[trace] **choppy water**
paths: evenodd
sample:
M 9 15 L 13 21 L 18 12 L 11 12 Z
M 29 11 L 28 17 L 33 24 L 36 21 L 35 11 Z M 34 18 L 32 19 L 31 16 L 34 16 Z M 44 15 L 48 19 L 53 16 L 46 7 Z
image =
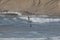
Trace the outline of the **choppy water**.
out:
M 8 16 L 10 15 L 6 16 L 8 15 L 4 16 L 5 15 L 1 16 L 0 17 L 0 25 L 8 25 L 15 24 L 24 23 L 28 23 L 29 19 L 28 21 L 28 16 L 10 16 L 12 15 Z M 55 23 L 55 22 L 58 23 L 60 22 L 60 18 L 48 18 L 36 17 L 30 17 L 30 19 L 31 23 L 36 24 L 41 24 L 52 23 L 50 22 Z
M 4 16 L 0 16 L 0 37 L 2 38 L 6 38 L 6 37 L 10 38 L 14 37 L 15 38 L 44 38 L 39 40 L 41 40 L 60 40 L 59 37 L 60 39 L 60 18 L 42 18 L 38 17 L 40 18 L 36 17 L 31 17 L 30 19 L 32 27 L 30 27 L 30 24 L 27 17 L 18 16 L 14 17 Z M 56 38 L 57 39 L 55 39 L 55 38 Z

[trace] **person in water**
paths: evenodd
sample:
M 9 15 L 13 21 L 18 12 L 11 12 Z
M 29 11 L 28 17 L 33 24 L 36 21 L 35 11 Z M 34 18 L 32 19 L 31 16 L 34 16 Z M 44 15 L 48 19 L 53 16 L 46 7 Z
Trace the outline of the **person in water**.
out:
M 30 27 L 32 27 L 32 25 L 29 15 L 28 17 L 28 22 Z

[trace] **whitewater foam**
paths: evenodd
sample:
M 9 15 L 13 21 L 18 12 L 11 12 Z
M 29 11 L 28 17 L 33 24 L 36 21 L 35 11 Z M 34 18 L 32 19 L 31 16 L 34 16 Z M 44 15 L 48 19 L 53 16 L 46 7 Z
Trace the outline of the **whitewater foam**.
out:
M 30 18 L 30 20 L 28 20 L 28 16 L 24 15 L 26 16 L 22 15 L 22 13 L 18 12 L 2 12 L 6 14 L 7 13 L 11 13 L 18 14 L 18 18 L 16 17 L 17 18 L 13 18 L 16 22 L 18 19 L 19 18 L 25 20 L 30 21 L 34 23 L 44 23 L 55 22 L 59 22 L 60 20 L 60 18 L 48 18 L 48 15 L 41 15 L 38 17 L 34 15 L 29 16 Z M 3 17 L 4 17 L 4 16 L 3 15 Z M 4 18 L 4 20 L 5 20 L 5 19 Z
M 16 14 L 21 16 L 22 14 L 18 12 L 0 12 L 0 14 Z
M 55 22 L 59 22 L 60 20 L 59 18 L 45 18 L 35 17 L 31 17 L 30 20 L 31 22 L 40 23 L 44 23 Z M 18 17 L 25 20 L 28 20 L 28 17 Z

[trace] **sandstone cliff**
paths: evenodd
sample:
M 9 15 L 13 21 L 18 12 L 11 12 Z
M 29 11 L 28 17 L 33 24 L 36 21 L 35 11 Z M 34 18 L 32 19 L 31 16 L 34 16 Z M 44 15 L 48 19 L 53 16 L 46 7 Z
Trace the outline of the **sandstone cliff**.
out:
M 7 10 L 12 11 L 16 11 L 21 12 L 19 11 L 25 12 L 25 11 L 38 15 L 36 14 L 40 14 L 43 15 L 41 14 L 50 15 L 60 15 L 60 0 L 0 0 L 0 10 Z

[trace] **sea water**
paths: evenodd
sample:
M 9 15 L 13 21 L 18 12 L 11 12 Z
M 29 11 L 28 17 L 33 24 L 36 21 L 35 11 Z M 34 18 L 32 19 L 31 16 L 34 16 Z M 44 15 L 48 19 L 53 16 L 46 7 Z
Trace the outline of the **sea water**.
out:
M 26 16 L 16 16 L 12 17 L 11 15 L 11 17 L 7 16 L 0 16 L 0 37 L 3 38 L 8 38 L 6 37 L 10 38 L 14 38 L 12 37 L 17 38 L 42 38 L 39 40 L 60 40 L 60 18 L 49 18 L 35 17 L 30 17 L 30 21 L 32 22 L 29 23 L 28 17 Z M 31 23 L 32 27 L 30 27 L 30 25 Z

